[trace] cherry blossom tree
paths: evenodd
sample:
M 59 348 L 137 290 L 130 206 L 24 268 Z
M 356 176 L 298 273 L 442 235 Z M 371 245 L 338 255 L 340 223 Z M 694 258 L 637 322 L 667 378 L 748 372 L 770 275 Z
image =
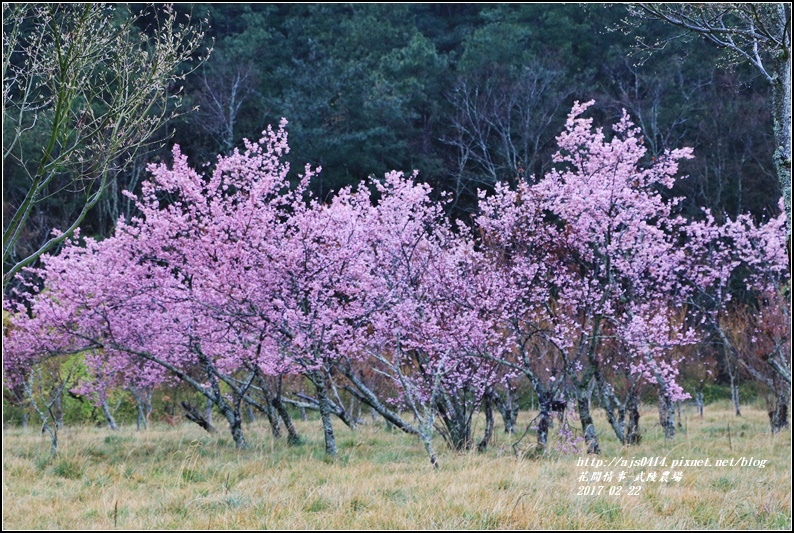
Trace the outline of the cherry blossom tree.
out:
M 762 223 L 755 222 L 750 215 L 743 215 L 719 225 L 712 214 L 706 211 L 704 220 L 691 224 L 688 230 L 689 238 L 688 247 L 698 249 L 698 259 L 688 273 L 688 280 L 692 287 L 689 304 L 696 311 L 704 328 L 715 337 L 723 349 L 727 365 L 734 365 L 730 368 L 732 377 L 740 367 L 775 391 L 775 402 L 770 419 L 772 432 L 777 432 L 787 425 L 788 409 L 791 381 L 790 344 L 790 306 L 786 299 L 786 291 L 790 291 L 789 261 L 786 251 L 786 217 L 781 200 L 780 213 Z M 731 288 L 738 285 L 746 292 L 737 302 Z M 737 390 L 733 386 L 737 415 L 739 415 Z M 737 321 L 744 326 L 738 332 L 731 329 Z
M 695 337 L 673 318 L 682 309 L 684 291 L 676 273 L 686 265 L 687 260 L 675 238 L 684 222 L 674 211 L 677 200 L 665 201 L 660 191 L 673 187 L 679 159 L 691 157 L 691 149 L 669 151 L 658 160 L 647 162 L 641 136 L 625 113 L 614 127 L 611 139 L 582 115 L 592 103 L 576 104 L 567 119 L 565 131 L 558 137 L 557 167 L 535 184 L 522 183 L 514 189 L 498 186 L 493 197 L 483 201 L 479 223 L 484 230 L 486 243 L 509 270 L 513 281 L 507 322 L 516 337 L 521 369 L 528 376 L 540 400 L 539 445 L 543 448 L 555 383 L 561 369 L 575 392 L 578 411 L 589 452 L 600 452 L 589 406 L 594 383 L 599 390 L 611 424 L 621 442 L 636 442 L 638 416 L 637 385 L 643 379 L 658 387 L 662 408 L 672 412 L 672 402 L 686 396 L 675 380 L 677 363 L 668 356 L 675 346 L 692 342 Z M 621 402 L 607 376 L 607 366 L 629 379 L 625 399 Z M 671 437 L 674 428 L 665 417 L 666 434 Z M 627 409 L 632 427 L 626 434 L 625 417 Z
M 274 323 L 276 335 L 295 372 L 307 377 L 315 388 L 317 405 L 321 414 L 327 454 L 335 457 L 337 453 L 331 415 L 335 414 L 353 428 L 356 423 L 340 401 L 333 375 L 341 359 L 353 360 L 361 353 L 359 332 L 365 325 L 374 308 L 380 305 L 378 289 L 372 285 L 369 269 L 369 250 L 366 235 L 372 229 L 367 225 L 372 205 L 367 191 L 363 187 L 357 194 L 346 188 L 328 206 L 313 200 L 307 204 L 294 204 L 283 240 L 279 245 L 277 260 L 281 281 L 274 304 L 276 317 Z
M 227 418 L 237 447 L 245 447 L 240 414 L 241 401 L 253 401 L 245 394 L 255 378 L 251 365 L 270 375 L 284 369 L 274 337 L 266 332 L 272 321 L 273 288 L 278 282 L 268 261 L 278 240 L 283 212 L 302 195 L 300 187 L 289 195 L 288 166 L 280 159 L 288 149 L 283 125 L 278 131 L 268 130 L 259 144 L 247 143 L 245 152 L 219 157 L 209 177 L 192 170 L 176 146 L 173 166 L 151 166 L 152 179 L 144 184 L 142 194 L 135 200 L 142 216 L 127 223 L 120 220 L 114 236 L 99 243 L 86 238 L 84 247 L 73 241 L 60 255 L 46 258 L 45 267 L 36 272 L 44 279 L 47 293 L 27 298 L 30 314 L 18 312 L 11 352 L 23 362 L 28 358 L 90 350 L 101 350 L 109 365 L 129 366 L 129 358 L 147 361 L 161 366 L 211 400 Z M 231 376 L 240 371 L 247 373 L 241 381 Z M 221 382 L 233 391 L 230 396 L 221 390 Z
M 179 379 L 194 388 L 225 416 L 236 446 L 246 448 L 241 412 L 244 405 L 267 413 L 274 436 L 280 436 L 280 416 L 294 444 L 299 440 L 282 401 L 282 377 L 295 376 L 312 384 L 314 395 L 297 394 L 297 404 L 320 411 L 326 454 L 338 455 L 332 415 L 354 428 L 357 416 L 343 403 L 341 393 L 369 406 L 402 431 L 420 437 L 433 466 L 439 466 L 432 439 L 437 432 L 456 450 L 473 447 L 472 422 L 478 409 L 486 411 L 486 429 L 477 447 L 484 450 L 493 433 L 493 405 L 499 406 L 497 388 L 525 376 L 539 399 L 540 413 L 533 423 L 539 452 L 547 451 L 552 415 L 574 400 L 588 452 L 600 453 L 589 400 L 597 390 L 612 429 L 623 444 L 639 444 L 639 396 L 643 386 L 657 389 L 661 422 L 668 439 L 675 434 L 673 403 L 688 396 L 677 382 L 681 348 L 699 340 L 691 307 L 751 371 L 760 371 L 720 327 L 729 300 L 728 279 L 741 275 L 758 311 L 754 334 L 762 338 L 764 368 L 790 387 L 790 365 L 785 356 L 788 336 L 779 326 L 788 308 L 779 303 L 788 275 L 783 244 L 785 219 L 780 217 L 760 226 L 745 216 L 720 226 L 711 219 L 690 223 L 677 214 L 678 198 L 668 199 L 681 159 L 692 157 L 689 149 L 672 150 L 649 160 L 640 133 L 625 113 L 609 135 L 582 116 L 593 102 L 575 105 L 558 140 L 555 168 L 536 183 L 498 184 L 490 197 L 481 193 L 480 212 L 469 225 L 451 223 L 425 183 L 397 172 L 341 191 L 326 204 L 309 194 L 308 181 L 318 172 L 308 167 L 294 184 L 288 175 L 286 122 L 199 172 L 175 146 L 172 164 L 153 165 L 139 196 L 128 193 L 141 215 L 118 223 L 113 237 L 101 241 L 73 238 L 57 256 L 44 256 L 41 269 L 28 269 L 27 292 L 5 306 L 13 315 L 5 328 L 4 382 L 17 389 L 27 383 L 35 366 L 83 352 L 94 380 L 81 386 L 101 399 L 115 386 L 148 392 L 166 379 Z M 773 428 L 787 420 L 787 403 L 778 400 Z M 362 367 L 389 385 L 375 386 Z M 566 421 L 560 436 L 573 440 Z
M 547 450 L 549 429 L 552 423 L 553 403 L 563 401 L 564 365 L 555 348 L 547 339 L 551 334 L 553 326 L 548 319 L 548 312 L 552 303 L 551 284 L 554 268 L 554 240 L 544 219 L 542 199 L 536 188 L 526 182 L 519 182 L 514 189 L 499 183 L 492 197 L 480 199 L 480 215 L 476 220 L 482 246 L 500 284 L 501 316 L 513 342 L 513 350 L 496 361 L 527 377 L 539 401 L 539 413 L 534 423 L 537 434 L 537 450 L 541 453 Z
M 471 423 L 483 393 L 483 384 L 492 376 L 483 369 L 489 364 L 471 355 L 476 344 L 490 330 L 472 321 L 479 311 L 482 294 L 472 297 L 474 291 L 465 281 L 470 268 L 477 264 L 471 239 L 453 231 L 443 214 L 442 206 L 432 202 L 429 187 L 399 173 L 389 173 L 382 182 L 376 183 L 377 202 L 373 202 L 367 223 L 368 281 L 366 309 L 370 312 L 365 327 L 359 329 L 360 347 L 375 371 L 390 382 L 395 395 L 378 397 L 356 373 L 349 356 L 341 368 L 349 381 L 348 390 L 403 431 L 420 436 L 434 467 L 438 464 L 432 442 L 435 427 L 454 448 L 465 449 L 471 445 Z M 405 408 L 415 416 L 416 424 L 405 422 L 398 413 Z

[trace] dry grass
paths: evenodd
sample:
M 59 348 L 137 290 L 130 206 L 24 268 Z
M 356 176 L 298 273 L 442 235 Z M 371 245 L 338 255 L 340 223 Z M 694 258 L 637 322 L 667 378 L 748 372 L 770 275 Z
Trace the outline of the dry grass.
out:
M 539 459 L 516 458 L 510 445 L 515 438 L 499 433 L 488 453 L 455 454 L 438 443 L 442 468 L 433 472 L 419 442 L 401 433 L 389 432 L 376 423 L 352 432 L 338 424 L 339 459 L 334 463 L 324 459 L 319 422 L 297 423 L 308 443 L 296 448 L 271 439 L 264 422 L 246 427 L 251 450 L 236 452 L 228 436 L 210 436 L 194 426 L 158 427 L 139 433 L 128 427 L 117 433 L 95 428 L 65 428 L 60 456 L 49 461 L 47 439 L 32 429 L 6 429 L 3 434 L 3 529 L 410 529 L 705 529 L 730 528 L 791 529 L 791 435 L 770 436 L 766 412 L 746 407 L 741 418 L 733 418 L 726 404 L 708 407 L 703 420 L 685 412 L 685 429 L 670 443 L 664 442 L 652 407 L 644 411 L 645 440 L 640 447 L 621 449 L 602 418 L 597 420 L 604 450 L 602 459 L 663 456 L 673 459 L 717 459 L 747 457 L 766 460 L 766 467 L 683 467 L 681 482 L 641 484 L 639 496 L 628 496 L 630 481 L 642 468 L 627 469 L 630 477 L 622 483 L 579 483 L 578 476 L 594 469 L 577 466 L 578 456 L 553 455 Z M 594 496 L 577 496 L 580 485 L 604 485 L 604 493 Z M 621 486 L 621 496 L 608 496 L 609 486 Z

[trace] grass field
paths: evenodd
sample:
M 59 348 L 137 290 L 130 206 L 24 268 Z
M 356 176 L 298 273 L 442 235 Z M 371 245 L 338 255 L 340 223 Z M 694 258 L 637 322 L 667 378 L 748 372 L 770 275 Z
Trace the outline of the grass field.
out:
M 598 468 L 576 464 L 587 456 L 553 454 L 542 458 L 517 458 L 511 445 L 516 438 L 497 431 L 494 445 L 485 453 L 455 453 L 436 442 L 441 468 L 434 472 L 418 440 L 371 423 L 353 432 L 336 423 L 340 452 L 336 463 L 324 459 L 320 422 L 296 422 L 307 443 L 297 448 L 272 440 L 265 420 L 245 427 L 250 450 L 237 451 L 227 434 L 209 435 L 194 425 L 156 426 L 142 433 L 128 426 L 115 433 L 100 427 L 63 428 L 59 457 L 49 460 L 49 439 L 34 428 L 3 430 L 3 529 L 303 529 L 534 529 L 705 529 L 730 528 L 791 529 L 791 434 L 770 436 L 766 412 L 745 406 L 742 417 L 733 417 L 727 403 L 708 406 L 703 420 L 684 408 L 683 427 L 672 442 L 664 442 L 653 405 L 643 410 L 644 442 L 638 447 L 621 449 L 603 417 L 596 420 L 606 465 Z M 666 467 L 608 467 L 616 458 L 640 460 L 644 457 L 667 457 Z M 639 472 L 655 472 L 659 477 L 665 471 L 681 473 L 681 480 L 636 482 Z M 743 457 L 757 466 L 715 466 L 716 461 Z M 671 466 L 672 460 L 709 460 L 710 466 Z M 589 482 L 595 472 L 613 472 L 613 481 Z M 627 472 L 626 480 L 616 481 L 619 471 Z M 527 423 L 530 415 L 524 412 L 519 421 Z

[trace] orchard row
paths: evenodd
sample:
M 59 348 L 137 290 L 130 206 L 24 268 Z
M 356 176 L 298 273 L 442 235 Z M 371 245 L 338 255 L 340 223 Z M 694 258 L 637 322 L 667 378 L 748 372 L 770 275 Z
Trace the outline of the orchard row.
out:
M 789 336 L 783 292 L 789 281 L 784 213 L 758 225 L 748 215 L 718 223 L 710 212 L 692 221 L 677 214 L 678 198 L 670 198 L 680 159 L 693 157 L 690 149 L 671 150 L 658 158 L 647 157 L 640 132 L 626 115 L 606 133 L 583 116 L 591 103 L 575 105 L 558 140 L 554 169 L 538 180 L 499 185 L 490 193 L 481 192 L 478 213 L 468 221 L 450 221 L 445 213 L 446 200 L 434 201 L 430 187 L 398 172 L 342 191 L 327 205 L 309 195 L 309 182 L 320 170 L 307 167 L 297 181 L 288 176 L 286 121 L 230 156 L 221 156 L 207 173 L 194 170 L 176 146 L 172 165 L 153 165 L 140 195 L 127 194 L 137 205 L 140 217 L 119 221 L 113 236 L 101 241 L 76 238 L 57 255 L 46 257 L 41 268 L 26 272 L 29 291 L 5 306 L 13 314 L 4 330 L 4 385 L 32 395 L 32 369 L 46 361 L 82 353 L 91 375 L 79 388 L 101 402 L 110 390 L 124 387 L 143 397 L 166 380 L 182 380 L 208 399 L 225 416 L 237 447 L 246 447 L 241 414 L 246 404 L 267 412 L 277 431 L 281 417 L 296 440 L 280 385 L 282 376 L 303 376 L 315 389 L 290 402 L 316 408 L 321 414 L 327 454 L 336 455 L 333 416 L 355 425 L 354 417 L 340 400 L 340 389 L 367 405 L 396 427 L 419 438 L 436 465 L 431 436 L 438 430 L 456 449 L 472 446 L 471 417 L 482 406 L 491 420 L 480 447 L 487 445 L 495 405 L 510 426 L 517 412 L 510 394 L 518 380 L 528 381 L 540 403 L 535 425 L 538 449 L 547 449 L 552 413 L 568 403 L 575 408 L 588 453 L 600 452 L 589 401 L 597 393 L 615 435 L 623 444 L 639 444 L 639 400 L 642 390 L 655 389 L 666 437 L 674 436 L 673 403 L 689 396 L 676 379 L 682 366 L 699 364 L 683 357 L 684 349 L 716 336 L 747 370 L 790 390 Z M 750 306 L 751 338 L 742 344 L 725 332 L 725 314 L 736 305 Z M 786 425 L 788 393 L 780 396 L 773 432 Z M 57 431 L 41 405 L 39 411 L 57 447 Z M 730 301 L 737 282 L 748 295 L 739 302 Z M 761 358 L 742 356 L 748 343 Z

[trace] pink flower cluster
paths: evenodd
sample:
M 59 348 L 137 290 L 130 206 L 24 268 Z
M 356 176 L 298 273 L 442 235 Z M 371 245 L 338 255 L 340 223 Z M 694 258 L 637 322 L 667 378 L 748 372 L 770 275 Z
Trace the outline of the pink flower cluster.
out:
M 639 132 L 625 113 L 609 135 L 581 116 L 593 102 L 575 105 L 558 140 L 557 168 L 536 184 L 498 185 L 492 195 L 483 194 L 473 228 L 449 222 L 427 185 L 395 172 L 376 182 L 342 190 L 328 205 L 309 196 L 306 185 L 319 170 L 306 167 L 295 186 L 290 182 L 285 124 L 230 155 L 219 157 L 207 175 L 193 170 L 177 146 L 171 164 L 150 165 L 151 178 L 134 199 L 141 215 L 127 222 L 120 219 L 113 236 L 102 241 L 76 237 L 58 255 L 45 257 L 40 268 L 27 272 L 43 281 L 42 290 L 18 296 L 4 346 L 4 380 L 11 385 L 44 358 L 86 351 L 97 392 L 132 381 L 141 386 L 154 386 L 168 375 L 193 376 L 208 369 L 225 376 L 256 367 L 264 375 L 298 374 L 312 376 L 353 364 L 389 379 L 388 393 L 412 402 L 438 402 L 466 390 L 476 406 L 485 391 L 514 375 L 527 375 L 539 395 L 562 395 L 594 377 L 609 385 L 618 375 L 649 382 L 674 400 L 687 397 L 677 382 L 676 347 L 697 342 L 698 334 L 686 316 L 687 304 L 701 291 L 727 291 L 724 282 L 740 262 L 748 268 L 747 284 L 761 291 L 771 290 L 771 281 L 787 276 L 782 216 L 758 227 L 746 216 L 720 227 L 710 219 L 695 224 L 676 215 L 675 204 L 660 193 L 674 186 L 679 160 L 692 157 L 691 149 L 672 150 L 650 163 Z

